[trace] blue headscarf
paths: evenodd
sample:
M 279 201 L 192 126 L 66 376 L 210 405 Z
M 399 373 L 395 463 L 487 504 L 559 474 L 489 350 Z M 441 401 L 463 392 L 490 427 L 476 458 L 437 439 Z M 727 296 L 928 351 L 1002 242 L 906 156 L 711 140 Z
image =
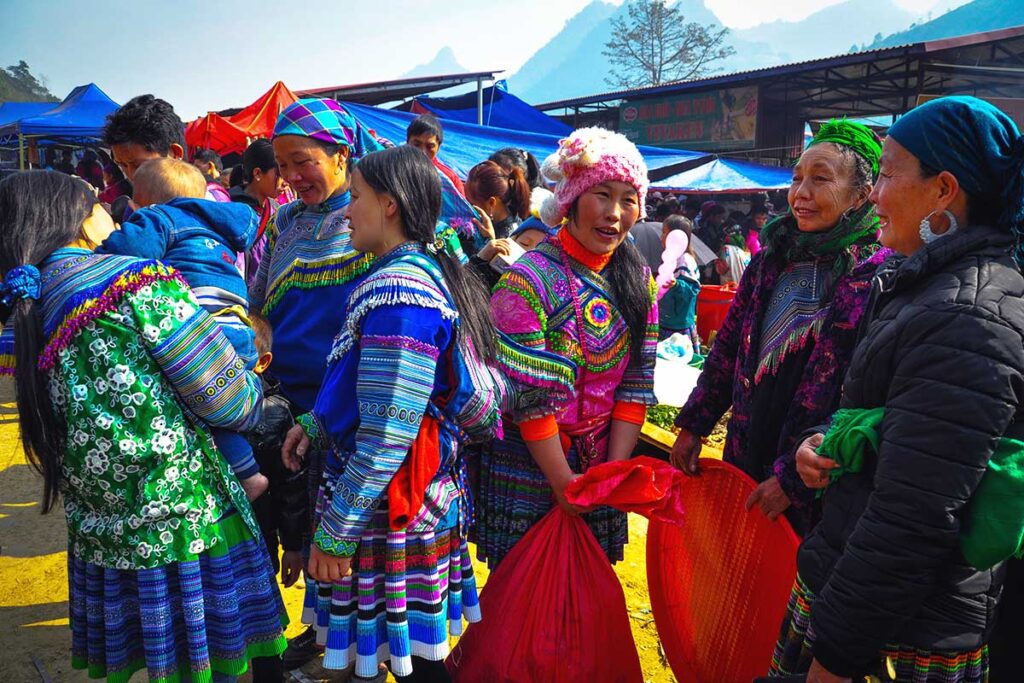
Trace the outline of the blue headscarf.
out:
M 972 96 L 951 96 L 932 100 L 908 112 L 889 129 L 888 135 L 909 151 L 924 165 L 936 171 L 950 171 L 974 202 L 998 207 L 999 213 L 995 226 L 1013 233 L 1017 240 L 1016 258 L 1020 264 L 1024 259 L 1024 138 L 1011 118 L 990 103 Z

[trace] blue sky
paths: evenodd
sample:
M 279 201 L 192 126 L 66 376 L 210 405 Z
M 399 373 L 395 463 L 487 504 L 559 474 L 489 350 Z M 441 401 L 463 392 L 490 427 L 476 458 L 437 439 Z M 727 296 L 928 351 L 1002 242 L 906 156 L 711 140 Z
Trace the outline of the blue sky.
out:
M 212 110 L 248 104 L 279 79 L 294 90 L 395 78 L 430 60 L 442 47 L 451 45 L 460 64 L 471 70 L 505 69 L 509 75 L 561 30 L 564 23 L 586 5 L 589 0 L 305 0 L 301 2 L 258 0 L 0 0 L 5 36 L 0 42 L 0 64 L 9 65 L 23 58 L 59 98 L 76 86 L 93 81 L 119 103 L 147 91 L 169 100 L 186 120 Z M 837 0 L 705 0 L 726 25 L 740 27 L 776 19 L 799 19 Z M 896 0 L 899 4 L 921 14 L 938 5 L 961 4 L 966 0 Z

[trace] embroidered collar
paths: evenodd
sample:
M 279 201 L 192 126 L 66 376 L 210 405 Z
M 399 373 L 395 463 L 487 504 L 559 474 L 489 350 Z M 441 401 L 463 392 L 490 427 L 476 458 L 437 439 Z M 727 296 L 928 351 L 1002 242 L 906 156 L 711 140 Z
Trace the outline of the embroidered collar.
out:
M 305 205 L 305 209 L 323 213 L 329 213 L 347 206 L 350 202 L 350 192 L 346 191 L 328 198 L 323 202 L 315 206 Z
M 563 227 L 558 233 L 554 239 L 560 243 L 568 256 L 596 273 L 600 273 L 610 261 L 612 254 L 596 254 L 588 249 L 569 231 L 567 227 Z

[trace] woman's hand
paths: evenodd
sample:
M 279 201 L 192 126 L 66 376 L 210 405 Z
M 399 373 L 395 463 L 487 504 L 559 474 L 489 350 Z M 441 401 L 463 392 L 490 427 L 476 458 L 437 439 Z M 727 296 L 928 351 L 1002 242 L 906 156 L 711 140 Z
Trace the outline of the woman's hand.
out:
M 819 489 L 827 487 L 829 483 L 829 471 L 839 466 L 834 460 L 818 455 L 816 451 L 823 441 L 825 435 L 818 433 L 806 439 L 801 443 L 796 452 L 796 469 L 804 484 L 810 489 Z
M 852 679 L 848 677 L 837 676 L 829 672 L 815 659 L 812 663 L 806 679 L 807 683 L 851 683 Z
M 484 261 L 491 261 L 495 256 L 500 255 L 509 256 L 511 253 L 511 249 L 509 246 L 509 239 L 505 238 L 493 239 L 487 244 L 477 253 L 477 257 Z
M 552 484 L 552 489 L 555 495 L 557 503 L 566 514 L 573 516 L 590 511 L 592 508 L 579 506 L 569 503 L 565 497 L 565 490 L 570 482 L 582 476 L 578 474 L 572 474 L 570 477 L 558 483 Z
M 688 475 L 695 475 L 699 473 L 698 461 L 701 453 L 702 445 L 701 439 L 685 428 L 680 430 L 670 455 L 670 463 Z
M 314 543 L 311 548 L 308 570 L 308 574 L 312 579 L 324 583 L 339 583 L 343 577 L 350 575 L 352 559 L 333 556 L 323 552 Z
M 791 501 L 781 487 L 777 477 L 773 476 L 760 484 L 748 498 L 745 505 L 748 511 L 752 509 L 754 505 L 758 505 L 767 518 L 773 521 L 791 505 Z
M 303 566 L 302 557 L 300 551 L 289 551 L 287 550 L 283 552 L 280 565 L 281 569 L 281 581 L 284 587 L 289 587 L 295 584 L 300 577 Z
M 484 209 L 474 205 L 473 208 L 476 212 L 479 218 L 473 217 L 472 222 L 482 236 L 489 240 L 494 240 L 496 236 L 491 218 L 488 215 Z
M 302 426 L 296 423 L 287 433 L 282 445 L 281 454 L 283 465 L 289 470 L 293 472 L 298 472 L 301 468 L 303 461 L 311 443 Z

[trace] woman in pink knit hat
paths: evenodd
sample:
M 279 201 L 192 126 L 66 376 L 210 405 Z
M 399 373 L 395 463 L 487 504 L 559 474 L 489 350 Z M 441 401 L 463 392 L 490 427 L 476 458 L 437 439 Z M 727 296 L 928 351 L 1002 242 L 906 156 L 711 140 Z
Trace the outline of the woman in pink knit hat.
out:
M 595 464 L 631 457 L 649 404 L 654 404 L 653 384 L 658 318 L 652 275 L 637 249 L 626 239 L 632 225 L 643 216 L 648 183 L 646 166 L 637 148 L 622 135 L 598 128 L 586 128 L 575 131 L 543 165 L 543 173 L 556 184 L 554 195 L 541 207 L 541 218 L 547 225 L 562 225 L 559 232 L 519 259 L 497 284 L 492 295 L 492 309 L 498 329 L 523 345 L 571 359 L 576 365 L 575 395 L 566 401 L 547 400 L 518 413 L 504 415 L 504 438 L 482 455 L 475 538 L 480 555 L 493 568 L 531 527 L 557 504 L 572 514 L 581 513 L 612 563 L 621 559 L 627 536 L 626 514 L 604 507 L 584 512 L 567 503 L 563 495 L 567 483 Z

